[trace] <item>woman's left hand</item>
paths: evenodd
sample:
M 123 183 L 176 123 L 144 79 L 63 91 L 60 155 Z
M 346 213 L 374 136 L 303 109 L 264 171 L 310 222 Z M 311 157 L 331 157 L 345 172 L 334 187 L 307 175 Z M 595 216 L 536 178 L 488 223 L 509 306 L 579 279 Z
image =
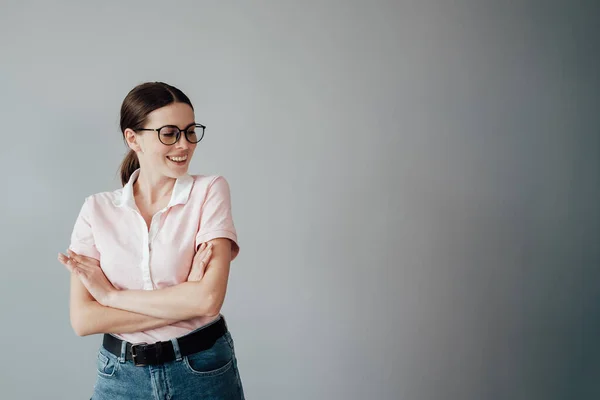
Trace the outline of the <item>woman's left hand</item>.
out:
M 76 274 L 88 291 L 96 301 L 104 306 L 108 306 L 112 295 L 117 289 L 108 281 L 101 268 L 99 260 L 92 258 L 80 255 L 68 250 L 69 257 L 59 252 L 58 260 L 70 271 Z

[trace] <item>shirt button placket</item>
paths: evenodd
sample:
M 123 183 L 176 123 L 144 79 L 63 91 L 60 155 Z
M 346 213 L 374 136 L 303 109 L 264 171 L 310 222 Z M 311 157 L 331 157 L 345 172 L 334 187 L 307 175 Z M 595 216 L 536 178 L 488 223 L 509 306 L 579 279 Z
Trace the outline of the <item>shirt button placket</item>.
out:
M 147 250 L 147 261 L 145 266 L 148 274 L 149 279 L 148 283 L 149 289 L 153 289 L 154 285 L 151 279 L 150 268 L 152 248 L 152 243 L 156 235 L 160 221 L 161 216 L 164 210 L 161 210 L 155 214 L 152 218 L 147 238 L 148 242 L 145 250 Z
M 140 267 L 141 269 L 143 289 L 146 290 L 153 290 L 151 275 L 150 277 L 149 260 L 150 257 L 148 244 L 149 240 L 149 233 L 144 219 L 139 211 L 136 211 L 140 218 L 142 229 L 142 235 L 143 239 L 142 244 L 142 258 Z
M 142 250 L 143 251 L 142 264 L 141 266 L 142 270 L 143 284 L 145 290 L 152 290 L 152 280 L 150 274 L 149 262 L 150 256 L 149 248 L 148 244 L 149 238 L 148 231 L 146 228 L 144 238 L 144 246 Z

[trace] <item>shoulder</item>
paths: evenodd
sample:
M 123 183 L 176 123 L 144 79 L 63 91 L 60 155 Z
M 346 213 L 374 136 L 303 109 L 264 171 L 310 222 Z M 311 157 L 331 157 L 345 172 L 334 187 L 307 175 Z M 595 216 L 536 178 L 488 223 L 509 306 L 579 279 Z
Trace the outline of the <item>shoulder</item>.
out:
M 95 209 L 100 208 L 113 207 L 117 206 L 121 198 L 123 190 L 122 188 L 112 191 L 107 191 L 94 193 L 89 195 L 85 197 L 84 202 L 84 207 L 93 208 Z
M 196 174 L 191 176 L 194 180 L 195 184 L 205 185 L 209 185 L 213 184 L 217 181 L 221 181 L 222 182 L 227 183 L 227 179 L 222 175 L 207 175 Z
M 191 175 L 194 180 L 194 190 L 197 191 L 206 193 L 210 191 L 224 191 L 229 192 L 230 188 L 229 183 L 226 178 L 222 175 Z

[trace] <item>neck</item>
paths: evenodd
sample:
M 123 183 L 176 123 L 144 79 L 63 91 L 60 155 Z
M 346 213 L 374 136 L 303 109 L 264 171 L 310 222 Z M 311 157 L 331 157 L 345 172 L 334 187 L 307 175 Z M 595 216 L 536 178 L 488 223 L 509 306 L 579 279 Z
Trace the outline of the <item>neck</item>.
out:
M 151 205 L 156 203 L 171 195 L 176 179 L 163 176 L 158 176 L 147 173 L 142 169 L 133 186 L 133 192 L 136 199 L 141 200 L 145 203 Z

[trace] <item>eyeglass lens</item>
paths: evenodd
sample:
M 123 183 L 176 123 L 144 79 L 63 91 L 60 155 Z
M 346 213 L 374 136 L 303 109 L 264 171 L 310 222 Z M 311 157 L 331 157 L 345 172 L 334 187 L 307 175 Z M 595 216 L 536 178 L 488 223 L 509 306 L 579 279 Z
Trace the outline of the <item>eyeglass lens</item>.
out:
M 174 127 L 162 127 L 159 132 L 159 138 L 162 143 L 169 145 L 176 143 L 180 136 L 181 132 L 178 128 Z M 200 127 L 195 127 L 193 126 L 187 129 L 187 140 L 192 143 L 198 143 L 203 136 L 198 134 L 197 130 L 201 131 L 203 129 Z

